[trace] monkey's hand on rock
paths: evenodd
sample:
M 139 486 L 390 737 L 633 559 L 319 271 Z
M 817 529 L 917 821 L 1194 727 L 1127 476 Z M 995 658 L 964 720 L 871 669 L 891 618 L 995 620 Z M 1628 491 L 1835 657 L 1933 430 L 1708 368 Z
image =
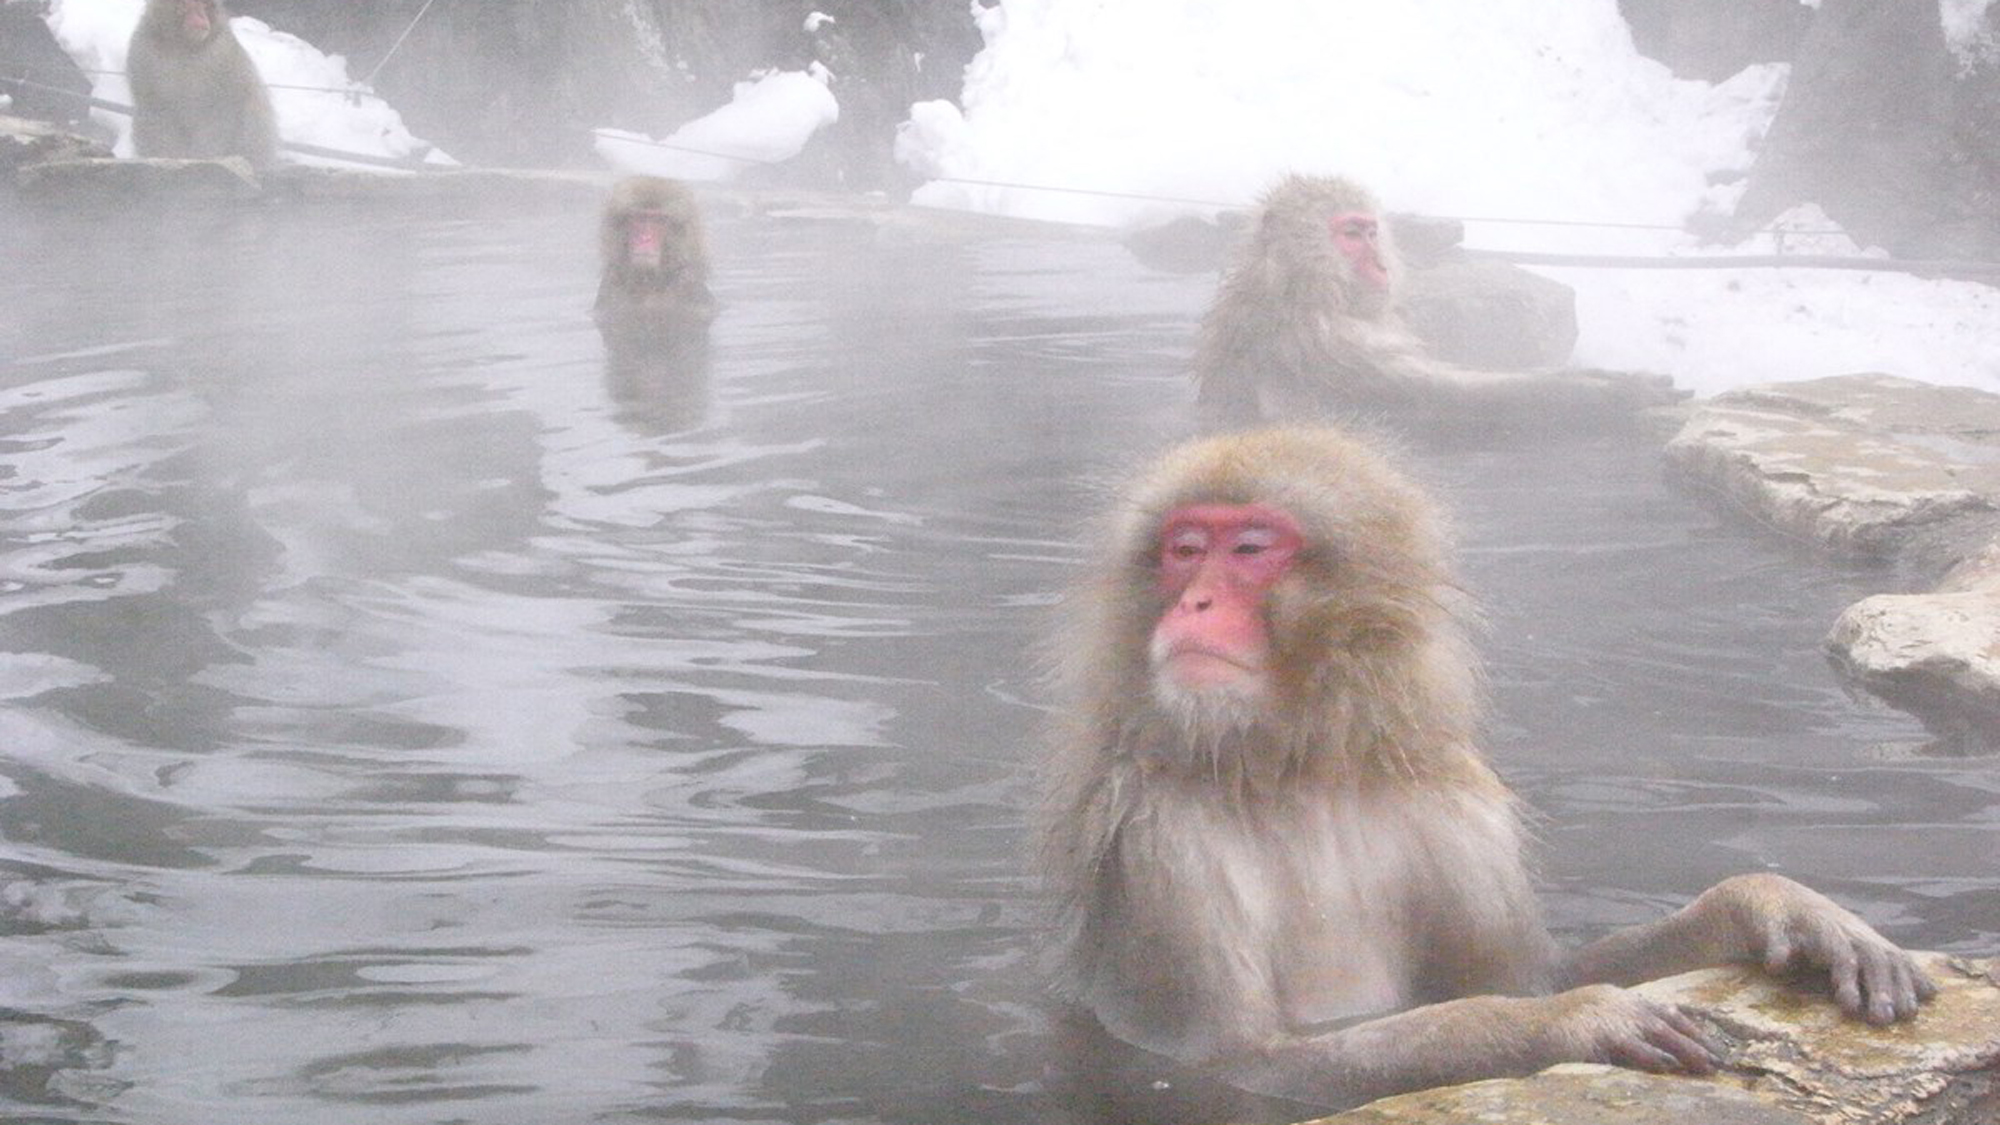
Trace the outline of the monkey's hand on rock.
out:
M 1546 1056 L 1538 1067 L 1569 1061 L 1603 1062 L 1650 1072 L 1708 1074 L 1715 1068 L 1718 1053 L 1698 1026 L 1678 1008 L 1656 1003 L 1617 986 L 1598 984 L 1572 989 L 1547 999 L 1547 1010 L 1539 1029 Z
M 1657 922 L 1614 933 L 1574 953 L 1560 975 L 1569 984 L 1604 982 L 1628 984 L 1726 963 L 1758 963 L 1774 973 L 1805 966 L 1826 972 L 1841 1011 L 1879 1026 L 1911 1017 L 1937 991 L 1911 957 L 1851 913 L 1820 894 L 1780 875 L 1758 874 L 1730 878 L 1709 889 L 1683 909 Z
M 1400 1092 L 1501 1076 L 1525 1076 L 1565 1062 L 1598 1062 L 1660 1073 L 1708 1074 L 1716 1068 L 1719 1053 L 1699 1026 L 1679 1010 L 1615 986 L 1598 984 L 1543 997 L 1476 996 L 1421 1007 L 1318 1034 L 1249 1046 L 1216 1059 L 1226 1080 L 1253 1091 L 1327 1105 L 1349 1105 Z
M 1838 1006 L 1849 1015 L 1880 1025 L 1910 1018 L 1937 988 L 1909 955 L 1850 912 L 1819 893 L 1788 879 L 1773 875 L 1747 875 L 1727 879 L 1702 894 L 1681 912 L 1698 931 L 1714 934 L 1725 960 L 1758 962 L 1773 974 L 1804 966 L 1827 972 Z

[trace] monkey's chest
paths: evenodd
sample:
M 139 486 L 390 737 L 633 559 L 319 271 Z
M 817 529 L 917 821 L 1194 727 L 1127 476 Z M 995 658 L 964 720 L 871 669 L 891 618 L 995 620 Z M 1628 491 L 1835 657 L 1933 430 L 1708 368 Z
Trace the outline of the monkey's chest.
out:
M 1295 1027 L 1396 1010 L 1408 1005 L 1409 938 L 1402 923 L 1401 894 L 1374 858 L 1317 855 L 1309 846 L 1298 856 L 1275 857 L 1270 875 L 1277 889 L 1264 916 L 1255 920 L 1256 929 L 1264 935 L 1274 998 L 1287 1023 Z
M 1278 1009 L 1292 1028 L 1408 1008 L 1408 960 L 1404 955 L 1408 942 L 1396 927 L 1366 903 L 1327 904 L 1301 895 L 1295 912 L 1273 920 L 1270 947 L 1270 975 Z
M 1337 807 L 1288 810 L 1259 820 L 1208 816 L 1191 808 L 1156 822 L 1150 839 L 1140 840 L 1139 866 L 1164 876 L 1153 891 L 1152 913 L 1161 920 L 1195 918 L 1198 924 L 1181 931 L 1209 947 L 1197 961 L 1218 957 L 1237 966 L 1235 987 L 1293 1027 L 1401 1009 L 1411 1001 L 1410 972 L 1416 956 L 1407 903 L 1410 842 L 1393 822 L 1371 817 L 1362 822 Z

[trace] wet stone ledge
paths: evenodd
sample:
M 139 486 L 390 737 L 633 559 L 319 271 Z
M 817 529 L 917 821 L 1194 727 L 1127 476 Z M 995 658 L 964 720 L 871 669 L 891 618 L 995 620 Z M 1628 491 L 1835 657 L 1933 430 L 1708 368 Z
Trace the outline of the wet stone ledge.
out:
M 21 165 L 15 172 L 16 189 L 25 201 L 46 206 L 129 206 L 155 199 L 230 205 L 302 205 L 381 202 L 415 206 L 460 207 L 490 205 L 508 207 L 547 203 L 597 207 L 611 178 L 604 174 L 444 168 L 419 172 L 383 172 L 288 165 L 260 171 L 238 156 L 216 160 L 108 159 L 59 159 Z
M 1715 1075 L 1701 1078 L 1651 1075 L 1607 1066 L 1561 1065 L 1528 1078 L 1487 1081 L 1396 1096 L 1323 1120 L 1322 1125 L 1784 1125 L 1993 1125 L 2000 1117 L 2000 963 L 1928 953 L 1919 955 L 1941 991 L 1912 1022 L 1880 1029 L 1841 1016 L 1828 997 L 1750 969 L 1704 970 L 1640 986 L 1639 992 L 1686 1009 L 1724 1049 L 1725 1065 Z
M 1747 388 L 1700 403 L 1666 449 L 1670 465 L 1703 492 L 1780 532 L 1838 559 L 1886 564 L 1928 592 L 1878 594 L 1846 610 L 1827 639 L 1829 659 L 1852 682 L 1924 721 L 1938 752 L 2000 753 L 2000 396 L 1968 388 L 1943 386 L 1869 373 Z
M 1846 677 L 1888 702 L 1919 717 L 1938 740 L 1940 752 L 1985 753 L 2000 751 L 2000 540 L 1979 554 L 1955 567 L 1935 590 L 1922 594 L 1885 594 L 1869 597 L 1848 608 L 1836 622 L 1827 642 L 1830 658 Z
M 109 148 L 97 141 L 39 122 L 0 114 L 0 181 L 12 180 L 23 167 L 44 162 L 111 157 Z
M 38 123 L 0 116 L 0 202 L 16 199 L 45 210 L 133 209 L 155 201 L 222 210 L 301 210 L 365 205 L 423 214 L 560 209 L 594 214 L 619 174 L 607 171 L 472 168 L 447 165 L 374 169 L 283 164 L 262 170 L 237 157 L 214 160 L 114 158 L 102 144 Z M 913 207 L 883 198 L 781 186 L 693 184 L 709 217 L 731 216 L 864 229 L 892 238 L 964 240 L 997 237 L 1027 237 L 1100 242 L 1112 236 L 1095 228 Z

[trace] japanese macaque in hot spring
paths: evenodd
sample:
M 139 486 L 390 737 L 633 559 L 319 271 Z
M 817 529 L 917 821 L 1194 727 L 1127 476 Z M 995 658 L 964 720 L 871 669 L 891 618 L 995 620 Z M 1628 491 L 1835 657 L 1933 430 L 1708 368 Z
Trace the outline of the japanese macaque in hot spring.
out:
M 642 337 L 705 331 L 717 309 L 709 287 L 709 261 L 701 218 L 692 192 L 679 181 L 653 176 L 631 176 L 615 184 L 605 207 L 598 232 L 602 274 L 593 313 L 606 336 Z
M 1725 961 L 1823 972 L 1841 1010 L 1875 1024 L 1910 1019 L 1934 988 L 1909 955 L 1826 897 L 1774 874 L 1725 879 L 1670 916 L 1563 953 L 1547 932 L 1525 862 L 1521 807 L 1476 747 L 1483 698 L 1441 517 L 1431 499 L 1374 446 L 1333 428 L 1287 428 L 1212 438 L 1174 449 L 1136 478 L 1108 519 L 1087 576 L 1068 600 L 1055 651 L 1061 697 L 1043 768 L 1039 865 L 1056 910 L 1055 953 L 1061 992 L 1119 1039 L 1220 1075 L 1241 1088 L 1334 1107 L 1420 1087 L 1532 1072 L 1562 1061 L 1594 1061 L 1665 1072 L 1705 1073 L 1717 1064 L 1716 1047 L 1688 1016 L 1622 986 Z M 1342 254 L 1359 275 L 1379 253 L 1379 234 L 1357 223 Z
M 1359 410 L 1478 424 L 1540 422 L 1547 415 L 1624 415 L 1674 398 L 1670 380 L 1586 370 L 1483 371 L 1434 359 L 1397 313 L 1399 291 L 1406 272 L 1379 204 L 1371 193 L 1352 181 L 1334 177 L 1291 176 L 1267 193 L 1200 327 L 1194 362 L 1199 399 L 1210 413 L 1231 424 L 1322 419 Z
M 709 259 L 702 221 L 692 192 L 678 181 L 652 176 L 631 176 L 614 185 L 599 225 L 600 282 L 593 312 L 605 347 L 607 389 L 627 417 L 655 429 L 682 429 L 702 421 L 708 406 L 709 328 L 718 308 L 709 286 Z

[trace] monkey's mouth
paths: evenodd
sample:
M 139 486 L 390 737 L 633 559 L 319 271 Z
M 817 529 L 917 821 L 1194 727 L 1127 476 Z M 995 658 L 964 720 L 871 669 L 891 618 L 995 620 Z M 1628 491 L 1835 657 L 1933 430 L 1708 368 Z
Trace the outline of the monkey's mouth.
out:
M 1260 681 L 1264 674 L 1263 661 L 1250 654 L 1229 652 L 1197 643 L 1183 643 L 1155 652 L 1152 663 L 1156 673 L 1168 679 L 1176 686 L 1186 690 L 1239 689 Z

